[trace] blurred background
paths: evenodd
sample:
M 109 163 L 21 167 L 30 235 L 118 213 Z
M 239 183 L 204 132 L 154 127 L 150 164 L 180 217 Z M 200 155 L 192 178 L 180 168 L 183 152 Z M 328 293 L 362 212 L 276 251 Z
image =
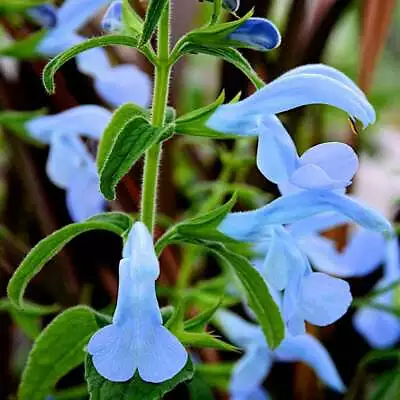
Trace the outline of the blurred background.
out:
M 360 85 L 376 109 L 378 118 L 375 125 L 355 136 L 344 114 L 329 107 L 315 106 L 296 110 L 281 116 L 301 153 L 312 145 L 329 140 L 342 140 L 356 148 L 361 158 L 361 167 L 352 189 L 364 202 L 378 209 L 394 222 L 398 219 L 400 189 L 400 4 L 393 0 L 241 0 L 240 15 L 255 7 L 255 15 L 271 19 L 281 30 L 283 40 L 279 48 L 269 53 L 243 51 L 253 66 L 267 82 L 298 65 L 323 62 L 340 69 Z M 0 124 L 0 297 L 6 297 L 6 285 L 13 271 L 32 246 L 48 234 L 71 222 L 65 207 L 65 194 L 48 180 L 45 171 L 48 149 L 27 142 L 18 128 Z M 352 311 L 333 326 L 320 329 L 310 327 L 310 332 L 320 339 L 330 352 L 349 391 L 344 397 L 323 388 L 307 366 L 298 364 L 276 364 L 265 385 L 274 399 L 400 399 L 400 358 L 371 362 L 371 347 L 353 330 Z M 42 304 L 59 303 L 66 307 L 80 302 L 103 308 L 114 302 L 117 294 L 117 268 L 122 245 L 112 234 L 92 232 L 77 238 L 43 270 L 28 288 L 27 297 Z M 0 16 L 0 110 L 30 111 L 43 109 L 52 114 L 83 104 L 103 104 L 94 91 L 90 78 L 79 73 L 74 62 L 68 62 L 56 76 L 57 91 L 53 96 L 46 95 L 41 82 L 41 72 L 47 60 L 40 58 L 19 60 L 1 55 L 1 47 L 10 41 L 22 39 L 38 28 L 17 15 L 7 18 Z M 232 141 L 214 141 L 176 136 L 165 144 L 160 184 L 158 233 L 181 216 L 200 209 L 223 168 L 225 155 L 234 147 Z M 232 66 L 206 56 L 195 55 L 184 58 L 174 70 L 170 103 L 176 108 L 179 115 L 212 102 L 224 88 L 229 100 L 240 91 L 244 97 L 253 90 L 246 78 Z M 0 307 L 0 400 L 13 398 L 33 338 L 50 319 L 27 317 Z M 278 194 L 276 188 L 267 182 L 251 162 L 255 143 L 247 141 L 234 151 L 245 162 L 235 179 L 241 186 L 240 201 L 243 208 L 255 208 Z M 211 5 L 193 0 L 174 0 L 173 41 L 208 18 Z M 137 213 L 140 199 L 141 166 L 140 162 L 121 183 L 118 190 L 118 200 L 111 205 L 111 209 Z M 176 282 L 182 253 L 173 248 L 163 253 L 160 286 L 169 287 Z M 151 66 L 134 51 L 114 48 L 108 50 L 114 62 L 132 62 L 151 75 Z M 369 292 L 381 275 L 379 271 L 365 278 L 351 280 L 353 296 L 357 298 Z M 203 279 L 216 274 L 213 260 L 199 258 L 193 268 L 202 272 L 194 280 Z M 60 390 L 82 384 L 82 370 L 77 369 L 58 384 Z M 81 31 L 88 36 L 99 34 L 100 15 Z M 341 229 L 328 233 L 342 247 L 346 244 L 347 230 Z M 227 356 L 204 350 L 200 355 L 204 362 L 213 362 Z M 143 16 L 144 3 L 136 0 L 131 3 Z M 220 389 L 217 398 L 227 398 Z M 181 393 L 169 397 L 186 396 Z M 227 185 L 226 196 L 231 190 Z

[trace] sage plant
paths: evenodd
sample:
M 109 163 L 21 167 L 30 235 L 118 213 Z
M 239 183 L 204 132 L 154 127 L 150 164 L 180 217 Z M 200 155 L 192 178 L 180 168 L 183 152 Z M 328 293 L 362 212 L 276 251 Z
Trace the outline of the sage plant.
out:
M 92 78 L 94 88 L 113 110 L 97 105 L 77 106 L 54 115 L 42 115 L 28 120 L 24 126 L 31 138 L 49 145 L 47 175 L 54 184 L 66 190 L 66 203 L 73 223 L 51 234 L 36 245 L 17 268 L 8 284 L 8 299 L 13 310 L 37 316 L 60 312 L 37 337 L 24 372 L 18 394 L 20 399 L 39 400 L 57 394 L 56 383 L 74 368 L 85 362 L 86 389 L 92 399 L 160 399 L 182 382 L 189 386 L 204 379 L 207 365 L 190 355 L 207 348 L 233 352 L 244 351 L 229 369 L 225 388 L 235 400 L 266 399 L 268 394 L 263 385 L 273 362 L 305 362 L 313 368 L 321 382 L 337 392 L 345 392 L 346 388 L 332 359 L 322 343 L 306 331 L 306 322 L 318 326 L 330 325 L 346 314 L 352 303 L 351 287 L 343 278 L 369 274 L 386 258 L 385 274 L 376 289 L 385 288 L 400 278 L 398 248 L 390 222 L 382 215 L 351 197 L 346 191 L 358 169 L 358 158 L 351 146 L 338 142 L 321 143 L 300 154 L 278 115 L 300 106 L 323 104 L 338 108 L 354 127 L 372 125 L 376 118 L 374 109 L 360 89 L 340 71 L 320 63 L 294 68 L 266 85 L 238 49 L 250 49 L 261 52 L 272 51 L 281 44 L 281 35 L 272 21 L 252 16 L 252 11 L 240 18 L 240 1 L 214 0 L 202 6 L 211 8 L 210 19 L 205 25 L 187 32 L 172 47 L 170 41 L 172 2 L 168 0 L 148 0 L 144 19 L 137 14 L 128 0 L 100 1 L 66 0 L 58 9 L 47 4 L 27 8 L 25 14 L 48 30 L 34 48 L 36 53 L 53 57 L 43 70 L 43 82 L 48 94 L 56 92 L 54 76 L 66 61 L 76 58 L 78 70 Z M 211 139 L 233 139 L 237 144 L 251 136 L 258 137 L 257 155 L 250 157 L 266 180 L 278 186 L 280 196 L 257 208 L 241 212 L 236 192 L 225 204 L 225 192 L 217 189 L 196 213 L 189 209 L 186 217 L 173 224 L 160 235 L 156 225 L 159 220 L 158 204 L 165 200 L 158 196 L 160 168 L 164 143 L 179 135 Z M 92 230 L 104 230 L 119 236 L 123 243 L 119 272 L 117 305 L 108 310 L 96 310 L 89 305 L 77 305 L 63 310 L 57 305 L 40 305 L 25 299 L 25 292 L 29 283 L 54 256 L 75 237 Z M 213 103 L 178 116 L 169 103 L 171 76 L 175 63 L 194 52 L 222 59 L 238 68 L 254 86 L 254 93 L 245 98 L 224 99 L 223 94 Z M 365 305 L 354 316 L 355 327 L 375 347 L 391 345 L 400 335 L 400 320 Z M 142 157 L 144 161 L 140 197 L 140 211 L 137 216 L 120 211 L 102 212 L 118 198 L 117 185 Z M 126 46 L 141 52 L 155 69 L 151 79 L 136 66 L 111 64 L 104 46 Z M 186 250 L 175 287 L 166 288 L 158 284 L 161 254 L 179 247 Z M 212 254 L 221 263 L 220 275 L 204 281 L 202 288 L 188 286 L 197 254 Z M 331 242 L 319 233 L 346 223 L 360 224 L 343 253 L 339 253 Z M 109 6 L 100 25 L 102 34 L 87 39 L 77 32 L 103 6 Z M 384 291 L 379 294 L 378 303 L 387 306 L 394 302 L 393 293 Z M 203 290 L 218 301 L 197 301 L 192 300 Z M 374 257 L 366 257 L 361 249 L 374 245 L 376 250 Z M 228 309 L 231 304 L 242 305 L 240 316 Z M 384 333 L 374 329 L 375 320 L 387 327 Z M 210 323 L 222 333 L 221 338 L 207 328 Z M 82 138 L 97 143 L 95 152 Z M 161 294 L 168 304 L 161 308 L 158 298 Z M 225 13 L 232 13 L 232 21 L 224 22 Z M 234 152 L 233 159 L 240 164 L 240 154 Z

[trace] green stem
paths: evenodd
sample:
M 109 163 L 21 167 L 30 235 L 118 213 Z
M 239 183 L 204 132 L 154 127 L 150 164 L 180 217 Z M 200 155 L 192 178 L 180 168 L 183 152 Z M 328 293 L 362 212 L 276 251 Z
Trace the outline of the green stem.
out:
M 153 96 L 152 119 L 152 125 L 162 127 L 165 121 L 165 117 L 168 100 L 170 75 L 171 69 L 169 62 L 169 4 L 165 9 L 159 23 L 158 34 L 157 63 L 155 67 L 155 82 Z M 161 143 L 157 143 L 146 152 L 143 177 L 141 208 L 141 219 L 151 233 L 153 233 L 155 220 L 157 196 L 158 176 L 162 147 Z

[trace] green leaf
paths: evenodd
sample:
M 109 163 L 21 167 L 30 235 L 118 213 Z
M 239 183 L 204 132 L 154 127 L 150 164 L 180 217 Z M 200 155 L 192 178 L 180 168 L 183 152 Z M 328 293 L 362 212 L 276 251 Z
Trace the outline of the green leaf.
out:
M 22 60 L 37 58 L 43 57 L 37 51 L 37 47 L 44 37 L 48 31 L 45 30 L 41 30 L 30 35 L 25 38 L 18 41 L 13 42 L 5 47 L 0 48 L 0 56 L 7 56 Z
M 187 385 L 189 390 L 190 396 L 190 400 L 214 400 L 214 397 L 211 389 L 209 385 L 196 373 L 193 379 Z
M 165 127 L 153 127 L 144 117 L 136 116 L 128 121 L 115 136 L 113 143 L 108 142 L 107 144 L 112 146 L 108 150 L 104 150 L 107 156 L 103 163 L 102 168 L 99 172 L 100 178 L 100 188 L 103 194 L 107 199 L 111 200 L 115 198 L 115 188 L 124 175 L 126 175 L 139 158 L 152 146 L 159 141 L 169 132 L 173 132 L 173 125 L 168 125 Z
M 222 205 L 211 211 L 181 222 L 177 225 L 181 232 L 186 232 L 190 230 L 202 230 L 210 228 L 217 228 L 225 218 L 230 211 L 231 211 L 237 200 L 237 196 L 234 194 L 229 201 Z
M 97 373 L 90 356 L 86 356 L 85 370 L 85 375 L 88 385 L 90 396 L 90 400 L 115 400 L 119 399 L 140 400 L 157 400 L 162 399 L 164 395 L 172 390 L 179 384 L 192 379 L 194 372 L 193 364 L 190 358 L 183 369 L 175 376 L 170 380 L 157 384 L 149 383 L 142 380 L 137 371 L 133 378 L 128 382 L 118 383 L 110 382 Z
M 141 47 L 149 42 L 155 30 L 163 12 L 169 1 L 170 0 L 150 0 L 148 6 L 144 23 L 143 30 L 139 45 Z
M 80 53 L 93 48 L 115 45 L 119 45 L 137 48 L 137 39 L 131 36 L 127 35 L 112 34 L 104 36 L 92 38 L 76 45 L 54 57 L 46 66 L 43 71 L 43 77 L 42 77 L 45 88 L 49 94 L 55 93 L 54 75 L 64 64 Z
M 122 13 L 122 19 L 124 27 L 129 34 L 136 36 L 140 36 L 143 29 L 143 21 L 133 8 L 131 6 L 128 0 L 123 0 Z
M 222 299 L 213 306 L 200 313 L 193 318 L 189 320 L 185 321 L 184 326 L 185 331 L 192 332 L 203 332 L 206 326 L 210 321 L 213 317 L 218 309 L 221 305 Z
M 182 41 L 193 44 L 198 44 L 210 47 L 215 47 L 222 48 L 220 47 L 244 46 L 244 44 L 240 42 L 229 40 L 228 36 L 246 22 L 254 14 L 254 10 L 252 8 L 248 13 L 241 18 L 229 22 L 223 23 L 215 24 L 196 29 L 187 34 Z
M 273 299 L 264 280 L 257 270 L 254 268 L 246 258 L 229 250 L 222 245 L 217 245 L 213 244 L 212 250 L 232 266 L 244 288 L 249 305 L 254 312 L 266 338 L 268 344 L 271 349 L 276 349 L 284 338 L 284 325 L 281 314 L 277 305 Z
M 170 243 L 174 242 L 176 238 L 187 237 L 207 239 L 219 242 L 238 243 L 236 240 L 223 234 L 219 231 L 217 229 L 220 224 L 233 207 L 238 197 L 234 194 L 228 202 L 221 206 L 211 211 L 193 218 L 182 221 L 170 228 L 157 242 L 155 248 L 157 254 L 160 254 L 165 247 Z
M 104 131 L 100 140 L 98 148 L 97 157 L 97 162 L 98 170 L 101 171 L 104 166 L 105 161 L 108 157 L 110 152 L 119 133 L 130 120 L 134 117 L 138 115 L 146 116 L 148 111 L 132 103 L 126 103 L 118 108 L 113 114 L 111 119 Z
M 109 231 L 121 236 L 125 235 L 129 230 L 133 221 L 127 214 L 117 213 L 104 213 L 93 217 L 83 222 L 68 225 L 50 235 L 38 243 L 28 254 L 14 273 L 8 284 L 7 290 L 9 298 L 15 307 L 22 309 L 29 309 L 34 312 L 30 303 L 26 303 L 23 298 L 26 288 L 32 278 L 38 274 L 46 263 L 51 259 L 69 242 L 78 235 L 94 230 L 104 230 Z M 49 307 L 42 306 L 37 310 L 37 315 L 41 315 L 45 309 L 46 311 Z
M 207 127 L 206 125 L 207 121 L 219 106 L 223 104 L 225 99 L 225 95 L 222 91 L 218 98 L 212 103 L 204 107 L 195 110 L 184 115 L 180 117 L 176 120 L 176 133 L 179 133 L 187 135 L 194 136 L 208 137 L 216 139 L 221 139 L 234 138 L 238 136 L 234 135 L 231 135 L 219 132 Z
M 4 127 L 25 141 L 37 146 L 41 146 L 43 145 L 32 137 L 25 127 L 25 124 L 30 120 L 34 118 L 45 114 L 46 109 L 41 109 L 34 111 L 18 111 L 6 110 L 0 112 L 0 126 Z
M 175 335 L 182 344 L 187 347 L 204 348 L 212 348 L 224 351 L 230 351 L 237 352 L 238 348 L 214 336 L 207 333 L 197 333 L 189 332 L 179 331 L 174 333 Z
M 35 342 L 32 350 L 28 358 L 27 364 L 24 370 L 18 392 L 18 399 L 23 400 L 43 400 L 52 391 L 58 380 L 83 362 L 85 355 L 84 348 L 90 338 L 98 329 L 98 325 L 93 310 L 84 306 L 76 306 L 65 311 L 53 320 L 41 333 Z

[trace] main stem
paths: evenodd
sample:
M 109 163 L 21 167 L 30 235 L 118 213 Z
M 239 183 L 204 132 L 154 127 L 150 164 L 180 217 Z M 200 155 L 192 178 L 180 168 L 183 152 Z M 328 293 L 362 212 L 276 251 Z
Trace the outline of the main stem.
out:
M 166 110 L 168 101 L 170 72 L 169 53 L 169 3 L 165 9 L 159 22 L 158 35 L 157 63 L 155 67 L 155 82 L 153 94 L 152 119 L 152 124 L 157 127 L 164 126 Z M 147 227 L 151 235 L 154 229 L 156 210 L 158 179 L 159 167 L 162 149 L 162 143 L 157 143 L 146 152 L 145 158 L 142 189 L 141 208 L 141 220 Z

